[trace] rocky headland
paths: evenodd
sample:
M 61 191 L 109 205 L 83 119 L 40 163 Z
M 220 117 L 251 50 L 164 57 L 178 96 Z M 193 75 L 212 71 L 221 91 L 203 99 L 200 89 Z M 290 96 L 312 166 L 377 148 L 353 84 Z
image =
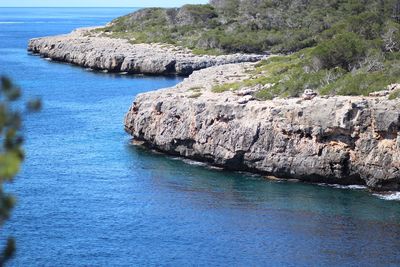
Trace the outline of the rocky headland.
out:
M 91 32 L 93 28 L 77 29 L 71 34 L 31 39 L 28 45 L 28 51 L 56 61 L 64 62 L 73 64 L 87 68 L 111 72 L 125 72 L 131 74 L 166 75 L 188 75 L 195 71 L 213 66 L 234 63 L 259 61 L 264 57 L 263 55 L 237 54 L 214 56 L 208 55 L 194 55 L 191 50 L 166 44 L 131 44 L 129 40 L 106 37 L 100 35 L 94 36 Z
M 299 98 L 279 98 L 268 101 L 258 101 L 253 96 L 262 86 L 257 86 L 217 93 L 212 92 L 215 85 L 237 82 L 248 78 L 254 64 L 244 63 L 213 67 L 195 72 L 175 87 L 138 95 L 125 118 L 125 130 L 134 137 L 135 142 L 167 153 L 207 162 L 211 164 L 233 170 L 244 170 L 277 177 L 298 179 L 302 181 L 365 185 L 374 190 L 400 190 L 400 100 L 390 100 L 386 97 L 348 97 L 344 96 L 316 97 L 310 100 Z
M 344 68 L 323 67 L 321 59 L 309 50 L 267 62 L 265 55 L 248 54 L 214 55 L 195 55 L 190 49 L 161 43 L 151 43 L 133 44 L 129 38 L 109 38 L 106 31 L 89 28 L 78 30 L 66 35 L 33 39 L 29 41 L 28 51 L 56 61 L 65 62 L 96 70 L 137 74 L 190 76 L 174 87 L 138 95 L 125 118 L 125 130 L 134 137 L 134 142 L 166 153 L 206 162 L 213 165 L 233 170 L 244 170 L 262 174 L 266 176 L 345 185 L 365 185 L 374 190 L 381 191 L 400 190 L 400 97 L 400 86 L 395 78 L 377 75 L 377 83 L 371 83 L 369 72 L 394 73 L 397 65 L 387 64 L 387 71 L 374 60 L 359 63 L 359 70 L 353 78 Z M 318 96 L 316 90 L 331 94 L 369 94 L 372 87 L 371 96 Z M 135 13 L 121 20 L 125 23 L 139 19 L 134 17 L 152 10 Z M 298 96 L 309 84 L 313 84 L 316 91 L 307 88 L 302 98 L 285 96 Z M 352 91 L 347 91 L 346 80 L 353 85 Z M 267 92 L 273 92 L 267 96 L 274 99 L 259 98 Z M 395 83 L 380 92 L 389 83 Z M 312 72 L 317 79 L 310 79 Z M 368 76 L 362 76 L 367 68 Z M 117 21 L 110 25 L 119 25 Z

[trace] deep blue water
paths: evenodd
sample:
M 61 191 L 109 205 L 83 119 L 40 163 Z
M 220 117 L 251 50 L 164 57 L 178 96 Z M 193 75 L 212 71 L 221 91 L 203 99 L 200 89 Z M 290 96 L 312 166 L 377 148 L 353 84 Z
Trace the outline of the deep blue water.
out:
M 130 266 L 165 265 L 169 266 L 192 265 L 233 266 L 400 266 L 400 202 L 383 200 L 364 190 L 352 190 L 297 183 L 267 181 L 255 176 L 214 170 L 136 148 L 129 145 L 130 138 L 123 132 L 123 118 L 136 94 L 176 84 L 180 78 L 133 77 L 94 73 L 69 65 L 50 62 L 26 53 L 26 46 L 29 38 L 68 32 L 77 27 L 103 24 L 120 15 L 128 13 L 133 9 L 0 9 L 0 74 L 10 75 L 23 87 L 25 98 L 40 96 L 45 104 L 41 113 L 27 116 L 25 127 L 27 159 L 22 172 L 12 186 L 8 187 L 19 199 L 12 218 L 0 233 L 0 240 L 11 233 L 17 239 L 18 253 L 9 266 Z

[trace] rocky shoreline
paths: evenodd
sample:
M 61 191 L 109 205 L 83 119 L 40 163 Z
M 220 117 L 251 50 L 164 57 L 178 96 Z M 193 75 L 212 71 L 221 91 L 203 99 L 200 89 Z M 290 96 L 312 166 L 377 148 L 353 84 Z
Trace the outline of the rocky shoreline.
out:
M 389 100 L 384 97 L 316 97 L 311 100 L 297 98 L 266 101 L 257 101 L 252 95 L 258 88 L 218 93 L 211 92 L 215 85 L 243 80 L 248 78 L 247 70 L 254 68 L 252 63 L 244 63 L 213 67 L 195 72 L 175 87 L 138 95 L 125 118 L 125 130 L 134 137 L 135 142 L 169 154 L 190 158 L 233 170 L 243 170 L 290 179 L 298 179 L 303 181 L 350 185 L 364 185 L 373 190 L 379 191 L 400 190 L 400 100 Z
M 254 96 L 256 92 L 262 89 L 260 85 L 235 91 L 214 93 L 212 89 L 218 85 L 233 83 L 249 79 L 254 63 L 266 57 L 262 55 L 248 55 L 240 54 L 220 56 L 195 56 L 189 50 L 161 44 L 130 44 L 127 40 L 88 35 L 92 29 L 78 29 L 70 34 L 52 37 L 37 38 L 30 40 L 28 50 L 35 54 L 58 61 L 70 63 L 95 70 L 160 75 L 191 75 L 175 87 L 138 95 L 125 118 L 125 130 L 139 143 L 166 153 L 205 162 L 231 170 L 245 170 L 269 176 L 313 182 L 349 185 L 365 185 L 376 191 L 400 191 L 400 100 L 389 100 L 386 96 L 364 97 L 317 97 L 307 100 L 298 98 L 257 101 Z
M 162 44 L 132 44 L 127 41 L 129 40 L 104 37 L 100 35 L 94 37 L 90 32 L 94 28 L 83 28 L 66 35 L 30 39 L 28 46 L 28 51 L 59 62 L 65 62 L 92 69 L 113 72 L 123 72 L 131 74 L 164 75 L 179 75 L 186 76 L 190 74 L 194 71 L 214 66 L 233 63 L 250 62 L 255 62 L 260 60 L 265 56 L 261 55 L 238 54 L 214 56 L 204 55 L 195 55 L 188 49 L 181 48 L 170 45 Z

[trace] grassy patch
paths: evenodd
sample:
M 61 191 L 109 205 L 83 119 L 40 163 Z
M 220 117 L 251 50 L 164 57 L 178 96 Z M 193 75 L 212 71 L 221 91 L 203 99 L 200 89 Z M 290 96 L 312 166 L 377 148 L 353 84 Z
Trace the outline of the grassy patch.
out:
M 389 95 L 389 100 L 392 100 L 400 98 L 400 90 L 397 90 L 393 92 Z
M 239 89 L 239 88 L 243 85 L 239 82 L 235 83 L 228 83 L 214 86 L 212 89 L 212 92 L 219 93 L 221 93 L 227 91 L 234 91 Z
M 192 51 L 193 54 L 198 55 L 213 55 L 217 56 L 225 54 L 221 51 L 216 49 L 205 49 L 193 48 Z
M 188 96 L 188 98 L 198 98 L 203 94 L 200 92 L 196 92 Z
M 203 89 L 205 88 L 200 86 L 194 86 L 196 87 L 192 87 L 188 89 L 189 91 L 198 92 L 202 90 Z

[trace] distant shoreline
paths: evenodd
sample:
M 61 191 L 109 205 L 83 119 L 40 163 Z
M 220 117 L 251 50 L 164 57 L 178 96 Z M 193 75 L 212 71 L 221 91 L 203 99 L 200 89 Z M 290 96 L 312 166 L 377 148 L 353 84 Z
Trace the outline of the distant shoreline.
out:
M 101 71 L 118 72 L 126 72 L 130 74 L 165 75 L 179 75 L 186 76 L 197 70 L 217 65 L 246 62 L 256 62 L 262 60 L 266 56 L 253 54 L 238 54 L 214 56 L 202 55 L 194 55 L 190 50 L 165 44 L 130 44 L 128 40 L 111 38 L 99 36 L 91 36 L 91 32 L 98 27 L 89 27 L 74 30 L 72 33 L 58 36 L 50 37 L 36 38 L 29 41 L 28 47 L 28 51 L 56 61 L 71 63 L 83 67 Z

